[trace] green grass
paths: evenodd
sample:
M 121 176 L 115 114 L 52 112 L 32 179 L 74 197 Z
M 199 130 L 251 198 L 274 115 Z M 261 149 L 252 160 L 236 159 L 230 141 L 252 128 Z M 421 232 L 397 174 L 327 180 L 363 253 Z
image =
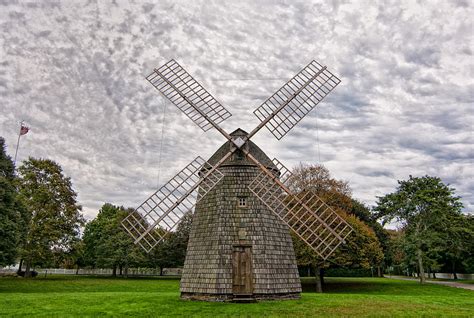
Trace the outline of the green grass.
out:
M 304 292 L 300 300 L 282 301 L 271 301 L 248 304 L 216 303 L 185 301 L 179 299 L 179 279 L 153 278 L 118 279 L 100 277 L 66 276 L 38 277 L 30 280 L 10 277 L 0 278 L 0 316 L 36 316 L 50 317 L 89 316 L 144 317 L 156 316 L 165 317 L 318 317 L 378 317 L 382 316 L 397 317 L 444 317 L 449 316 L 474 317 L 474 292 L 466 290 L 431 284 L 422 285 L 413 281 L 405 281 L 380 278 L 327 278 L 326 292 L 322 294 L 312 293 L 312 279 L 303 279 Z

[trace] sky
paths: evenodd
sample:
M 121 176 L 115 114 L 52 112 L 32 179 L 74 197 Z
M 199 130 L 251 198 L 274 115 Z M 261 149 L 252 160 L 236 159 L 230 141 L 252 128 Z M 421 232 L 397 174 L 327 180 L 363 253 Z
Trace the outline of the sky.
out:
M 288 80 L 313 59 L 324 65 L 341 79 L 340 85 L 279 142 L 264 128 L 252 139 L 271 158 L 276 157 L 291 169 L 301 163 L 324 164 L 335 178 L 349 181 L 354 197 L 371 206 L 383 195 L 395 191 L 398 180 L 406 180 L 411 176 L 438 176 L 461 196 L 465 212 L 474 212 L 474 116 L 473 1 L 467 1 L 192 1 L 36 1 L 0 0 L 0 134 L 6 141 L 8 154 L 14 157 L 21 119 L 30 127 L 30 132 L 21 138 L 17 164 L 29 157 L 52 159 L 61 165 L 66 176 L 70 177 L 86 218 L 93 219 L 104 202 L 135 208 L 195 157 L 209 158 L 225 140 L 216 130 L 204 132 L 148 83 L 144 77 L 171 59 L 175 59 L 233 115 L 220 125 L 229 133 L 239 127 L 250 132 L 259 122 L 252 112 Z

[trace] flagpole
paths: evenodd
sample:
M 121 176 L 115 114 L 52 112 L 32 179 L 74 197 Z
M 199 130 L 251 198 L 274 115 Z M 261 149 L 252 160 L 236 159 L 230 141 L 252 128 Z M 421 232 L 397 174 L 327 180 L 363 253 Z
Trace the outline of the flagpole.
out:
M 22 128 L 23 126 L 23 122 L 25 121 L 21 121 L 20 123 L 20 127 L 17 143 L 15 154 L 14 161 L 14 165 L 16 166 L 17 155 L 19 147 L 20 140 Z

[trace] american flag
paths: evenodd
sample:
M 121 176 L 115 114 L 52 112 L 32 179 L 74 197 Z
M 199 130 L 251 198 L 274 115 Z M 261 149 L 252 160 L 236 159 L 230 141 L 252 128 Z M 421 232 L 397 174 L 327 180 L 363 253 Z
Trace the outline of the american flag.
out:
M 22 125 L 21 124 L 20 135 L 24 135 L 28 133 L 29 129 L 29 127 Z

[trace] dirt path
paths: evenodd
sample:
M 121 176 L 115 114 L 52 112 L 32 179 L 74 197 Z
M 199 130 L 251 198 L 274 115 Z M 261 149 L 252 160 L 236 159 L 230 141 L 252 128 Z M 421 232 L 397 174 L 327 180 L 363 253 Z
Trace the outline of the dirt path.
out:
M 431 280 L 427 279 L 426 282 L 429 283 L 448 286 L 450 287 L 459 288 L 470 290 L 474 291 L 474 284 L 468 284 L 459 282 L 451 281 L 441 281 Z M 420 281 L 416 278 L 411 278 L 404 276 L 383 276 L 386 278 L 403 280 L 418 281 Z

